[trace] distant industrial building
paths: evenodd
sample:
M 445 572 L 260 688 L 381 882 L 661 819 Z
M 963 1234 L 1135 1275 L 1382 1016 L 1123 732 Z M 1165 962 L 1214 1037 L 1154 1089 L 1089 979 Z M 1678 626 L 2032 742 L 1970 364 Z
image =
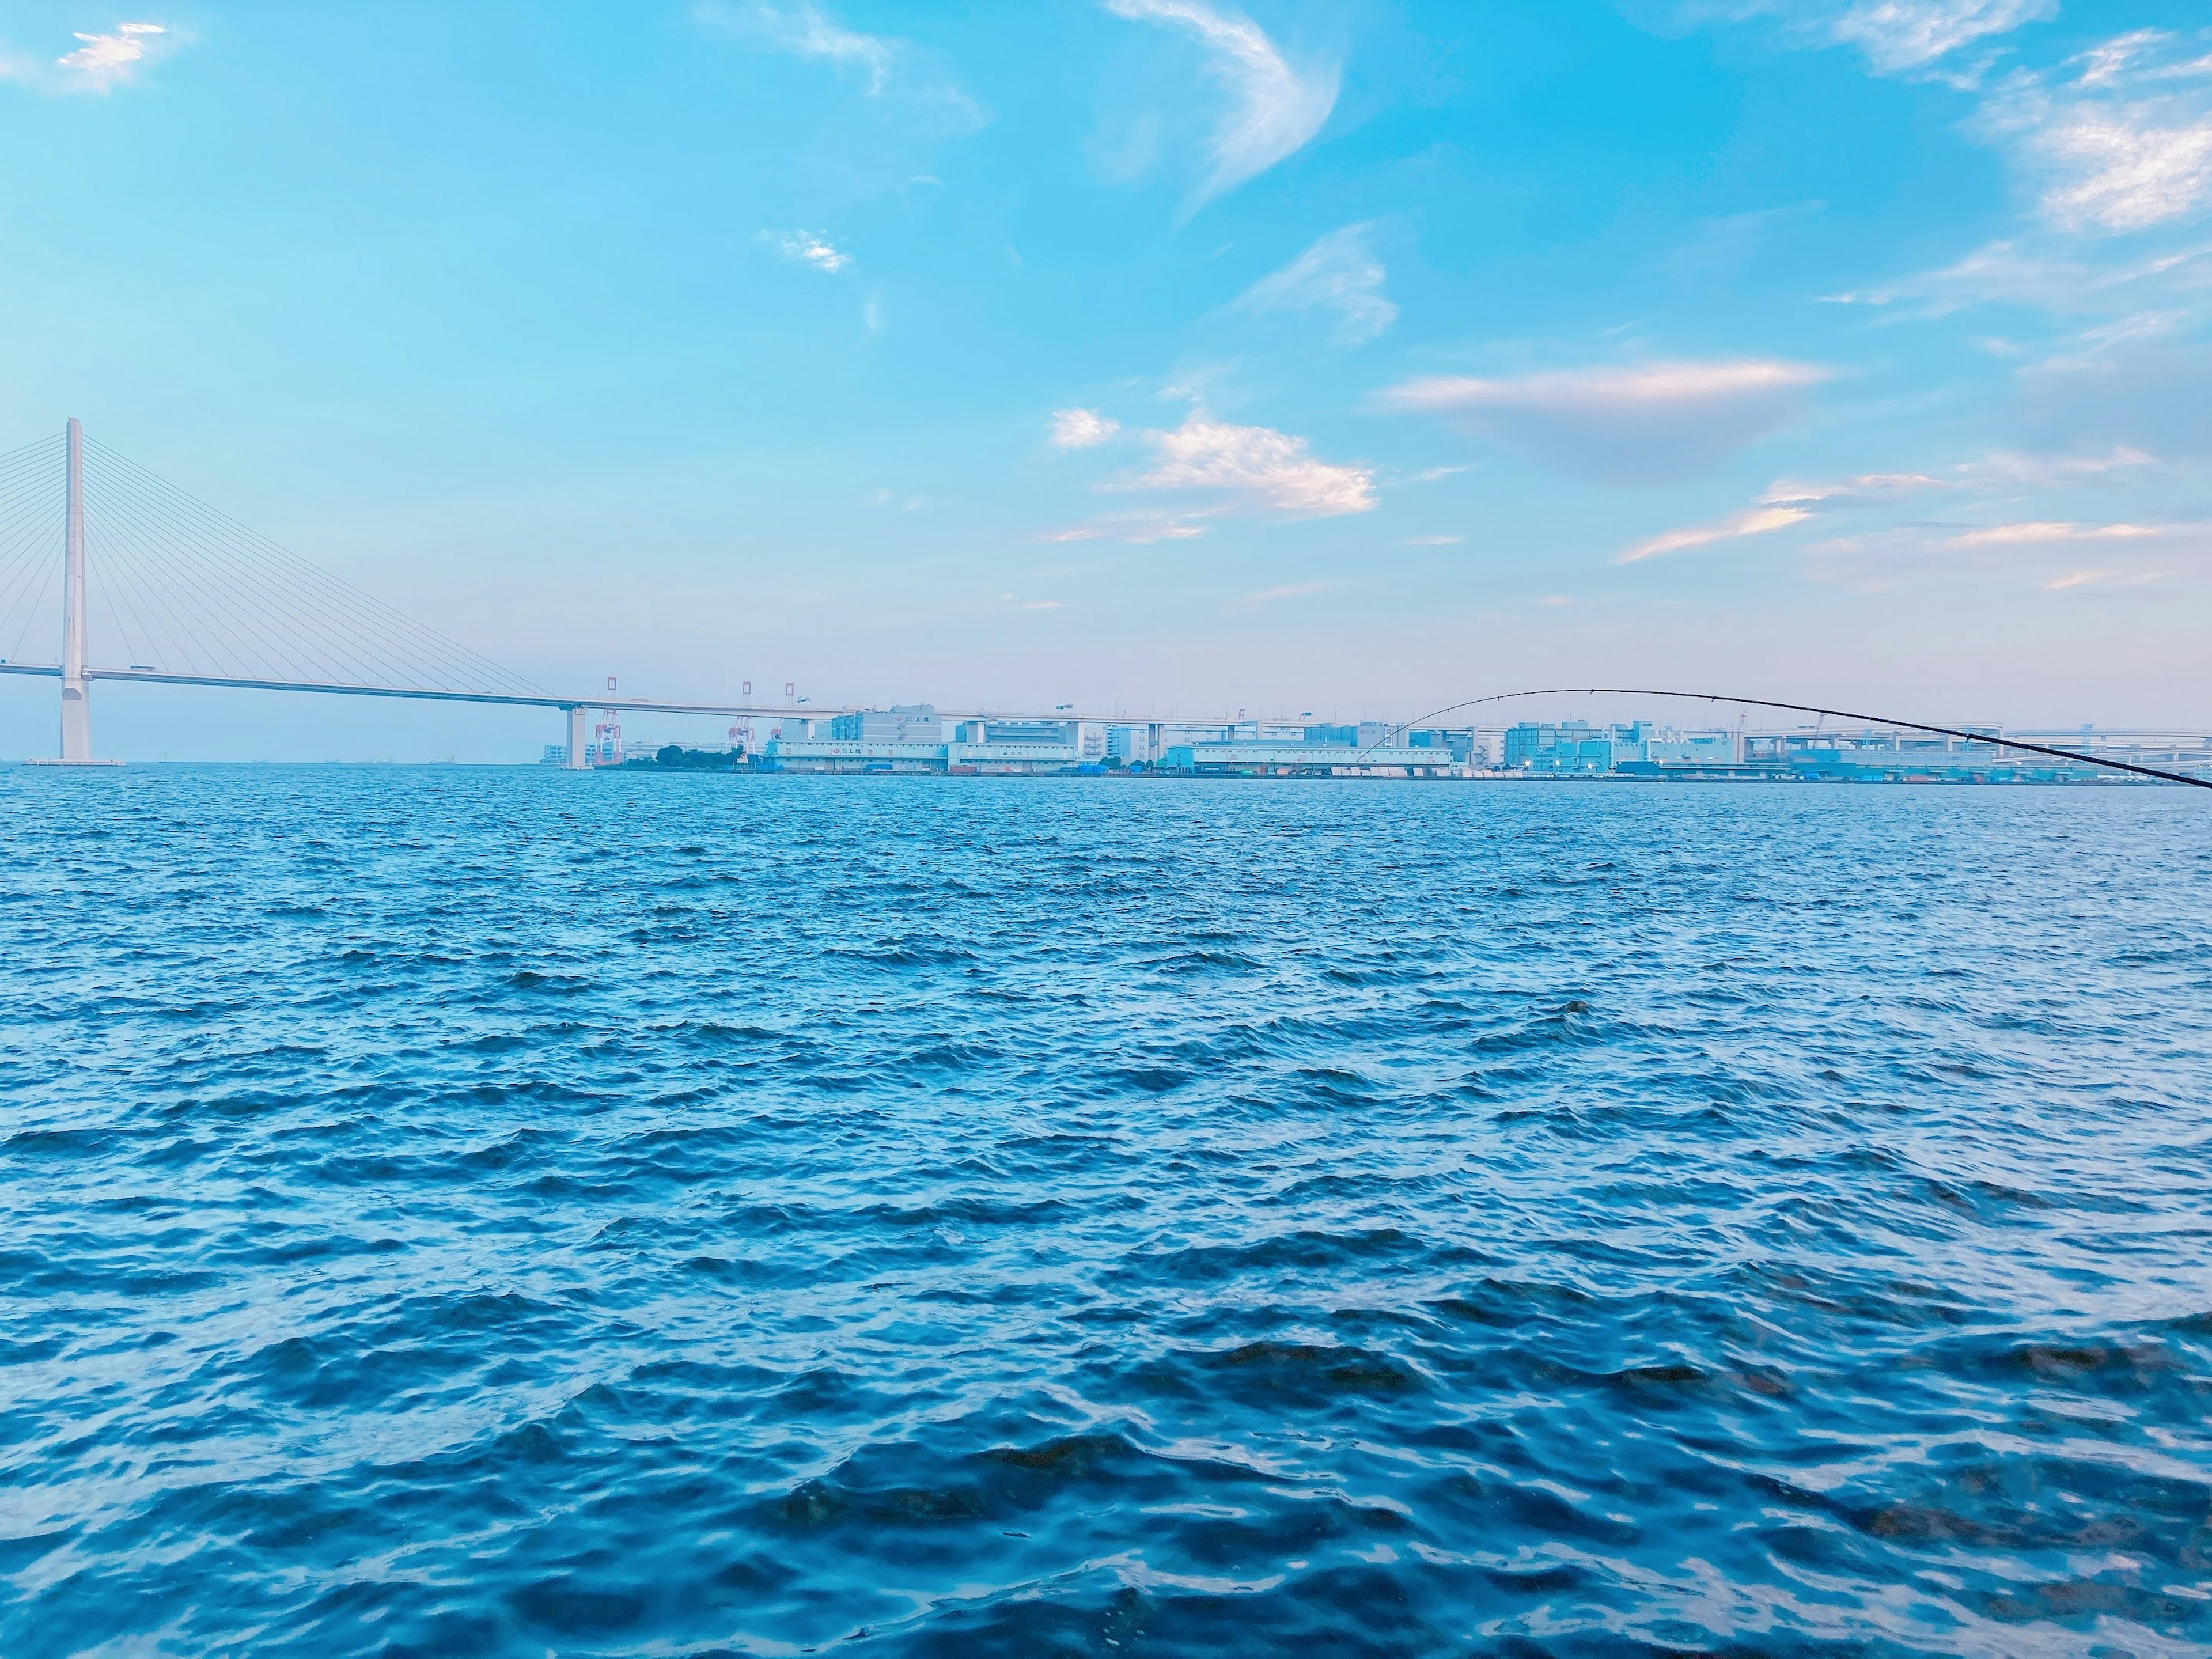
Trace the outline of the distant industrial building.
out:
M 1735 732 L 1726 731 L 1685 732 L 1642 721 L 1602 727 L 1580 720 L 1554 723 L 1523 722 L 1504 731 L 1500 765 L 1504 769 L 1552 775 L 1607 774 L 1630 769 L 1678 766 L 1729 767 L 1741 760 Z
M 1984 783 L 2112 782 L 2116 775 L 2097 767 L 2004 746 L 2001 727 L 1972 736 L 1945 736 L 1898 728 L 1678 731 L 1643 722 L 1601 728 L 1583 721 L 1520 723 L 1504 732 L 1500 766 L 1506 773 L 1533 776 L 1611 776 L 1698 780 Z M 2086 728 L 2073 732 L 2016 732 L 2024 742 L 2212 778 L 2212 738 L 2142 732 L 2099 733 Z
M 775 769 L 798 772 L 1014 774 L 1064 772 L 1083 764 L 1083 734 L 1078 722 L 1050 720 L 999 721 L 975 720 L 957 722 L 948 739 L 945 721 L 932 704 L 915 704 L 842 714 L 825 720 L 787 718 L 763 749 L 763 762 Z
M 1612 771 L 1614 759 L 1613 733 L 1579 720 L 1560 723 L 1522 722 L 1506 730 L 1502 765 L 1506 770 L 1561 774 L 1599 774 Z
M 1152 728 L 1144 726 L 1113 725 L 1106 727 L 1104 755 L 1107 759 L 1125 765 L 1146 765 L 1158 758 L 1154 751 Z
M 939 744 L 944 740 L 944 724 L 933 704 L 895 705 L 889 711 L 866 710 L 836 716 L 830 722 L 829 736 L 832 741 L 872 744 Z
M 1077 743 L 1079 722 L 1052 720 L 986 720 L 967 722 L 961 734 L 963 741 L 984 744 L 1073 745 Z
M 1172 745 L 1165 752 L 1162 770 L 1205 776 L 1365 776 L 1437 777 L 1452 775 L 1462 769 L 1449 747 L 1361 746 L 1356 744 L 1253 739 Z

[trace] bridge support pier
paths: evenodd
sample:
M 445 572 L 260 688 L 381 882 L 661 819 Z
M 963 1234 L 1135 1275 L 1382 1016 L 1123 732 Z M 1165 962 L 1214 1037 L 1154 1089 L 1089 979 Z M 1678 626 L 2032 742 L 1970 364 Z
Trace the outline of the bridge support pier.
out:
M 568 769 L 586 769 L 587 766 L 587 713 L 584 705 L 570 705 L 566 708 L 568 738 L 565 767 Z

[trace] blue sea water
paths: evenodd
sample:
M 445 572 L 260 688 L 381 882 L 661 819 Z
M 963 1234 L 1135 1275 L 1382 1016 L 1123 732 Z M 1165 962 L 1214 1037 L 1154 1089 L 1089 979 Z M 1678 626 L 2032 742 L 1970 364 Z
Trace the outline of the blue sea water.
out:
M 0 771 L 0 1654 L 56 1655 L 1395 1655 L 2203 1653 L 2212 1628 L 2212 815 L 2195 791 L 763 778 L 475 769 L 141 768 L 100 775 Z

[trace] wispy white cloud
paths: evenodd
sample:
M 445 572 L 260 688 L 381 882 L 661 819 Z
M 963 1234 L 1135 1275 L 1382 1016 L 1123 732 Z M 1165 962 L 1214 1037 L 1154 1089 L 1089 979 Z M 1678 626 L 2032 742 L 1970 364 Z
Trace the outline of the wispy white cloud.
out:
M 1370 510 L 1377 505 L 1371 469 L 1327 463 L 1312 456 L 1306 440 L 1268 428 L 1213 422 L 1194 414 L 1179 428 L 1146 434 L 1154 451 L 1153 465 L 1123 487 L 1139 489 L 1206 492 L 1237 507 L 1304 518 L 1334 516 Z
M 2136 230 L 2191 216 L 2212 192 L 2212 116 L 2178 111 L 2166 112 L 2141 105 L 2100 110 L 2075 109 L 2034 133 L 2030 148 L 2050 161 L 2059 178 L 2043 195 L 2045 215 L 2067 229 L 2091 226 L 2114 233 Z
M 1269 587 L 1242 596 L 1224 606 L 1224 611 L 1233 611 L 1287 599 L 1313 595 L 1329 591 L 1341 586 L 1340 581 L 1323 580 Z
M 1096 487 L 1116 493 L 1154 493 L 1194 497 L 1193 505 L 1171 507 L 1154 506 L 1100 514 L 1083 523 L 1046 533 L 1038 539 L 1055 543 L 1108 539 L 1138 544 L 1195 538 L 1206 533 L 1206 520 L 1229 518 L 1307 519 L 1338 516 L 1372 510 L 1377 504 L 1374 471 L 1367 466 L 1328 463 L 1313 455 L 1307 440 L 1272 428 L 1218 422 L 1194 412 L 1176 428 L 1148 430 L 1138 435 L 1151 452 L 1150 462 L 1139 470 L 1108 479 Z
M 1409 546 L 1441 546 L 1456 544 L 1463 541 L 1464 537 L 1455 534 L 1443 534 L 1406 538 L 1404 544 Z
M 1759 498 L 1759 505 L 1826 508 L 1885 503 L 1927 490 L 1950 488 L 1950 482 L 1923 473 L 1869 473 L 1839 479 L 1815 482 L 1778 480 Z
M 1860 47 L 1875 70 L 1892 74 L 1920 70 L 1977 40 L 2008 33 L 2027 23 L 2051 16 L 2057 11 L 2057 0 L 1857 0 L 1828 25 L 1832 40 Z
M 2144 50 L 2165 38 L 2161 31 L 2141 29 L 2112 39 L 2078 55 L 2072 62 L 2083 65 L 2076 82 L 2084 88 L 2110 84 L 2140 58 Z
M 2085 336 L 2041 362 L 2024 366 L 2016 375 L 2021 418 L 2039 447 L 2094 451 L 2110 445 L 2155 452 L 2168 467 L 2212 463 L 2212 399 L 2205 394 L 2212 381 L 2212 340 L 2207 340 L 2207 296 L 2198 299 L 2197 315 L 2187 338 L 2170 332 L 2100 347 Z
M 1930 576 L 1978 572 L 1991 580 L 2061 588 L 2073 584 L 2122 587 L 2212 568 L 2212 526 L 2063 516 L 2037 496 L 2054 490 L 2078 512 L 2082 490 L 2135 486 L 2145 469 L 2162 465 L 2141 449 L 2051 453 L 1999 452 L 1928 471 L 1871 473 L 1821 482 L 1777 479 L 1751 507 L 1715 522 L 1656 537 L 1619 556 L 1618 563 L 1814 520 L 1843 531 L 1802 547 L 1807 575 L 1871 592 Z M 1899 510 L 1932 495 L 1948 509 L 1944 520 L 1903 516 Z M 2083 570 L 2074 564 L 2091 547 L 2102 550 L 2100 564 Z
M 2157 459 L 2141 450 L 2121 445 L 2105 452 L 2063 453 L 1998 452 L 1946 468 L 1941 474 L 1917 471 L 1869 473 L 1825 480 L 1776 479 L 1756 500 L 1759 507 L 1787 506 L 1826 514 L 1889 507 L 1930 492 L 2008 493 L 2104 480 L 2155 465 Z
M 868 97 L 881 98 L 894 94 L 907 100 L 933 106 L 957 130 L 983 125 L 989 117 L 960 86 L 937 55 L 895 37 L 867 33 L 842 25 L 810 0 L 787 7 L 758 0 L 696 0 L 692 15 L 701 25 L 731 39 L 823 64 L 858 79 Z
M 1782 506 L 1747 508 L 1711 523 L 1673 530 L 1632 545 L 1616 556 L 1614 563 L 1626 564 L 1726 541 L 1766 534 L 1804 521 L 1813 515 L 1802 507 Z
M 1050 417 L 1048 442 L 1054 447 L 1064 451 L 1091 447 L 1108 442 L 1120 429 L 1120 423 L 1088 409 L 1077 407 L 1057 410 Z
M 2029 586 L 2057 593 L 2087 588 L 2116 593 L 2181 579 L 2200 583 L 2212 570 L 2212 526 L 2192 522 L 2148 524 L 2050 520 L 1994 524 L 1962 531 L 1958 526 L 1911 522 L 1864 531 L 1815 544 L 1806 550 L 1808 574 L 1817 580 L 1843 583 L 1864 591 L 1875 591 L 1933 576 L 1956 576 L 1973 573 L 2006 585 Z M 2092 549 L 2100 555 L 2094 565 L 2078 562 Z
M 2212 244 L 2170 247 L 2118 260 L 2087 258 L 2054 246 L 2049 237 L 2027 241 L 2008 237 L 1986 243 L 1953 264 L 1879 287 L 1825 296 L 1832 303 L 1899 307 L 1901 314 L 1936 319 L 1973 306 L 1999 302 L 2053 313 L 2094 313 L 2129 307 L 2203 285 L 2207 265 L 2212 265 Z
M 763 3 L 744 5 L 724 3 L 720 0 L 702 0 L 693 13 L 700 21 L 732 36 L 755 40 L 775 49 L 857 72 L 865 81 L 870 95 L 881 94 L 890 77 L 896 52 L 892 40 L 849 29 L 836 23 L 814 5 L 804 3 L 787 9 Z
M 1207 52 L 1208 70 L 1230 94 L 1231 106 L 1209 143 L 1211 170 L 1194 199 L 1192 207 L 1261 173 L 1299 149 L 1318 133 L 1335 105 L 1340 76 L 1334 65 L 1295 68 L 1257 24 L 1239 14 L 1194 0 L 1104 0 L 1107 9 L 1121 17 L 1181 27 L 1195 35 Z
M 53 93 L 83 92 L 106 94 L 134 80 L 144 70 L 182 44 L 183 37 L 170 26 L 144 21 L 120 22 L 105 32 L 74 33 L 77 46 L 50 61 L 0 45 L 0 82 L 12 82 Z
M 1826 378 L 1826 369 L 1775 358 L 1653 363 L 1639 367 L 1541 373 L 1516 379 L 1430 377 L 1404 382 L 1382 394 L 1386 407 L 1448 416 L 1491 438 L 1536 453 L 1565 469 L 1619 483 L 1648 483 L 1698 471 L 1787 424 L 1797 411 L 1802 392 Z
M 2173 465 L 2212 457 L 2212 402 L 2203 392 L 2212 357 L 2212 58 L 2206 33 L 2138 28 L 2112 33 L 2053 62 L 2028 57 L 2050 34 L 2020 27 L 2057 9 L 2014 0 L 1864 0 L 1839 10 L 1824 0 L 1713 0 L 1729 15 L 1797 15 L 1799 40 L 1859 38 L 1878 72 L 1938 76 L 1975 94 L 1977 106 L 1964 129 L 2002 158 L 2020 203 L 2016 222 L 1971 251 L 1934 269 L 1829 297 L 1875 308 L 1888 321 L 1938 319 L 1972 307 L 2002 306 L 2065 321 L 2072 337 L 2038 346 L 2031 323 L 1983 341 L 1984 349 L 2016 359 L 2014 419 L 2031 442 L 2045 450 L 2155 449 Z
M 76 33 L 79 47 L 58 59 L 58 66 L 69 75 L 81 79 L 91 90 L 104 92 L 132 78 L 163 46 L 169 31 L 161 25 L 143 21 L 119 23 L 111 33 Z
M 1140 545 L 1166 541 L 1195 539 L 1206 534 L 1206 526 L 1194 520 L 1218 514 L 1218 507 L 1191 511 L 1170 512 L 1152 509 L 1101 514 L 1085 523 L 1047 532 L 1036 538 L 1047 544 L 1110 540 Z
M 1371 340 L 1390 327 L 1400 310 L 1383 293 L 1388 271 L 1369 246 L 1372 223 L 1355 223 L 1324 235 L 1288 264 L 1256 283 L 1242 295 L 1237 304 L 1255 310 L 1334 311 L 1338 316 L 1334 336 L 1341 343 L 1355 345 Z
M 1876 72 L 1887 75 L 1936 73 L 1953 80 L 1971 80 L 1979 64 L 1958 70 L 1941 62 L 1976 42 L 1990 41 L 2058 12 L 2058 0 L 1683 0 L 1680 14 L 1690 21 L 1776 19 L 1787 34 L 1807 45 L 1856 46 Z
M 2045 583 L 2046 589 L 2054 592 L 2063 592 L 2098 586 L 2110 586 L 2125 588 L 2139 587 L 2166 580 L 2169 574 L 2162 571 L 2128 571 L 2112 569 L 2086 569 L 2071 572 Z
M 2002 524 L 1980 527 L 1948 538 L 1948 546 L 1966 548 L 2136 539 L 2159 534 L 2156 527 L 2126 522 L 2092 525 L 2067 521 L 2042 520 Z
M 2034 487 L 2115 479 L 2115 475 L 2133 475 L 2159 465 L 2158 458 L 2140 448 L 2121 444 L 2103 451 L 2045 453 L 1998 452 L 1957 467 L 1956 477 L 1964 484 L 1988 488 Z
M 1823 481 L 1777 479 L 1758 499 L 1760 505 L 1797 505 L 1829 512 L 1890 506 L 1929 491 L 1972 491 L 1987 494 L 2108 480 L 2158 465 L 2156 458 L 2138 448 L 2120 445 L 2106 450 L 2063 453 L 1996 452 L 1944 468 L 1939 472 L 1874 472 Z
M 2212 200 L 2212 74 L 2197 72 L 2194 62 L 2176 64 L 2168 38 L 2139 30 L 2072 61 L 2084 66 L 2071 78 L 2023 73 L 2014 76 L 1990 100 L 1980 120 L 1984 132 L 2012 149 L 2023 168 L 2043 181 L 2038 204 L 2042 217 L 2062 232 L 2109 234 L 2135 232 L 2194 217 Z
M 1693 284 L 1739 276 L 1779 232 L 1808 222 L 1826 210 L 1826 202 L 1809 198 L 1786 206 L 1710 217 L 1698 222 L 1692 234 L 1657 262 L 1655 270 L 1674 278 Z
M 851 256 L 837 249 L 824 234 L 802 229 L 779 232 L 763 231 L 758 240 L 787 259 L 805 264 L 830 275 L 840 271 L 854 264 Z
M 2173 332 L 2205 320 L 2212 285 L 2212 246 L 2203 228 L 2212 210 L 2212 56 L 2169 33 L 2145 29 L 2116 36 L 2051 67 L 2016 70 L 1985 91 L 1967 130 L 2007 158 L 2026 209 L 2020 223 L 1948 266 L 1832 298 L 1892 309 L 1892 315 L 1934 318 L 1980 304 L 2006 304 L 2060 315 L 2107 315 Z M 2094 349 L 2112 342 L 2085 340 Z

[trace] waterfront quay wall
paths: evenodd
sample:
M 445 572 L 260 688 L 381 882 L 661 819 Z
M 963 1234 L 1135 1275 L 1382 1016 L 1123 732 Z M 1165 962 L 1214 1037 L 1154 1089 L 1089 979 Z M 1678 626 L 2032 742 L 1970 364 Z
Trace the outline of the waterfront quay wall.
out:
M 1072 744 L 873 742 L 834 739 L 775 740 L 768 746 L 763 758 L 781 771 L 818 773 L 896 773 L 952 775 L 1044 775 L 1107 769 L 1096 761 L 1085 763 L 1080 746 Z M 1465 769 L 1447 750 L 1261 741 L 1171 746 L 1157 767 L 1137 764 L 1129 770 L 1196 776 L 1316 776 L 1438 777 L 1460 775 Z
M 830 739 L 771 740 L 763 757 L 780 769 L 794 772 L 982 775 L 1054 774 L 1075 769 L 1083 762 L 1080 748 L 1075 744 L 1022 744 L 959 742 L 877 742 Z
M 1291 742 L 1247 741 L 1170 746 L 1160 766 L 1164 772 L 1204 776 L 1327 776 L 1428 778 L 1462 775 L 1466 768 L 1446 749 Z

